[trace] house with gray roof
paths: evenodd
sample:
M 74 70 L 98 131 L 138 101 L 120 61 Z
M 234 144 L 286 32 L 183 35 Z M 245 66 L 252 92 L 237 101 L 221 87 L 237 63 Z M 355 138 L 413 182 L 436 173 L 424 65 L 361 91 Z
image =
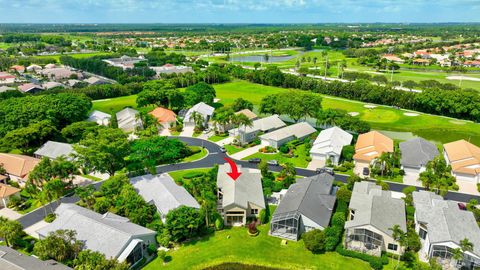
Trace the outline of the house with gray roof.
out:
M 126 132 L 133 132 L 139 129 L 143 129 L 143 125 L 142 121 L 139 117 L 139 112 L 136 110 L 128 107 L 116 113 L 117 120 L 118 124 L 118 128 L 119 128 Z
M 424 261 L 434 258 L 441 263 L 444 269 L 454 269 L 458 268 L 467 269 L 472 269 L 480 267 L 480 229 L 472 212 L 460 209 L 457 202 L 445 200 L 440 196 L 428 191 L 419 191 L 412 194 L 415 208 L 415 228 L 420 237 L 422 247 L 419 253 L 419 258 Z M 464 252 L 462 260 L 458 260 L 454 258 L 455 249 L 460 249 L 460 241 L 466 239 L 473 244 L 473 250 Z
M 185 113 L 184 120 L 184 124 L 191 125 L 195 125 L 195 121 L 194 116 L 195 114 L 199 114 L 203 119 L 203 123 L 205 127 L 207 127 L 209 121 L 213 115 L 215 109 L 211 106 L 203 102 L 201 102 L 196 104 L 192 107 Z
M 260 136 L 261 141 L 262 145 L 269 146 L 274 148 L 278 148 L 288 142 L 295 139 L 302 140 L 316 132 L 316 129 L 306 122 L 301 122 L 295 124 L 278 129 L 272 132 L 267 133 Z
M 256 139 L 257 136 L 261 133 L 267 133 L 278 129 L 286 126 L 286 124 L 282 121 L 278 115 L 273 115 L 266 117 L 252 121 L 252 126 L 242 126 L 229 130 L 229 136 L 238 136 L 241 143 L 248 143 Z
M 217 181 L 218 210 L 224 219 L 225 225 L 232 226 L 241 226 L 245 224 L 247 217 L 258 217 L 261 210 L 266 208 L 261 179 L 261 174 L 259 170 L 255 169 L 243 168 L 238 164 L 238 170 L 241 174 L 235 181 L 226 173 L 231 173 L 231 167 L 228 163 L 219 165 Z
M 418 174 L 425 171 L 427 163 L 432 160 L 440 154 L 436 146 L 436 145 L 422 138 L 415 138 L 410 140 L 402 142 L 398 145 L 401 151 L 401 158 L 400 162 L 403 170 L 404 170 L 406 175 L 411 175 L 414 177 L 418 178 Z
M 53 260 L 43 261 L 35 257 L 26 255 L 19 252 L 9 247 L 5 246 L 0 246 L 0 269 L 5 270 L 71 270 L 72 268 L 66 266 Z
M 128 218 L 122 217 L 112 213 L 108 212 L 103 215 L 77 205 L 75 204 L 63 203 L 55 210 L 56 218 L 53 222 L 42 228 L 36 231 L 40 239 L 45 238 L 50 233 L 60 230 L 75 230 L 77 239 L 85 244 L 84 248 L 104 254 L 107 259 L 116 259 L 120 262 L 127 262 L 133 267 L 147 255 L 147 248 L 149 244 L 156 244 L 155 236 L 156 232 L 138 225 L 130 222 Z
M 144 199 L 147 202 L 155 205 L 163 221 L 165 221 L 166 215 L 171 211 L 181 206 L 185 206 L 199 209 L 200 206 L 193 196 L 187 192 L 187 190 L 181 186 L 177 185 L 173 179 L 169 175 L 165 173 L 166 174 L 154 175 L 149 174 L 129 179 L 131 183 L 137 191 Z
M 363 181 L 355 183 L 349 205 L 349 216 L 345 226 L 346 231 L 345 246 L 348 249 L 368 254 L 374 256 L 380 256 L 382 251 L 397 254 L 403 254 L 403 249 L 393 237 L 393 231 L 391 230 L 395 225 L 399 226 L 401 230 L 406 231 L 406 222 L 405 205 L 402 199 L 392 197 L 391 191 L 382 190 L 381 187 L 372 182 Z
M 311 177 L 298 179 L 296 183 L 291 185 L 281 200 L 272 217 L 270 228 L 270 235 L 297 241 L 300 237 L 302 233 L 315 229 L 325 229 L 329 224 L 336 198 L 335 194 L 336 190 L 333 185 L 334 177 L 329 174 L 323 173 Z
M 110 122 L 111 116 L 112 115 L 96 110 L 95 110 L 89 115 L 89 117 L 86 121 L 98 123 L 97 124 L 99 125 L 108 126 Z
M 47 141 L 46 143 L 41 146 L 38 150 L 34 152 L 34 157 L 41 159 L 41 158 L 46 157 L 50 159 L 55 159 L 61 156 L 65 157 L 68 161 L 69 160 L 73 159 L 72 155 L 75 153 L 71 144 L 59 142 L 51 141 Z

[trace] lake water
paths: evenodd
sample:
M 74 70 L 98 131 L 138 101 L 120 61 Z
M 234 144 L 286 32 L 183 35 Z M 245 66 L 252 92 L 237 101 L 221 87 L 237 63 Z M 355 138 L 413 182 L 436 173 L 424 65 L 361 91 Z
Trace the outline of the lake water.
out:
M 296 57 L 303 54 L 305 52 L 303 51 L 299 51 L 298 54 L 292 55 L 277 56 L 273 56 L 269 55 L 268 60 L 267 62 L 265 58 L 265 54 L 266 53 L 257 55 L 237 56 L 232 56 L 230 57 L 230 61 L 235 62 L 259 62 L 266 63 L 264 62 L 273 63 L 287 61 Z M 313 52 L 320 51 L 322 50 L 312 50 L 308 52 Z

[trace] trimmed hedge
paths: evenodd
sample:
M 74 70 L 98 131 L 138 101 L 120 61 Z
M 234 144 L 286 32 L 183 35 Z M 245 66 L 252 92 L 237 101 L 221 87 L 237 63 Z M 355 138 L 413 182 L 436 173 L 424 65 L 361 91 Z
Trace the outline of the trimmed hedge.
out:
M 336 252 L 343 256 L 355 258 L 368 262 L 372 268 L 376 270 L 380 270 L 383 269 L 383 265 L 389 264 L 388 263 L 388 258 L 385 253 L 380 257 L 371 256 L 366 254 L 345 249 L 340 245 L 336 248 Z
M 188 179 L 190 179 L 198 177 L 204 176 L 204 173 L 202 172 L 197 172 L 193 171 L 195 172 L 188 172 L 183 175 L 183 178 Z

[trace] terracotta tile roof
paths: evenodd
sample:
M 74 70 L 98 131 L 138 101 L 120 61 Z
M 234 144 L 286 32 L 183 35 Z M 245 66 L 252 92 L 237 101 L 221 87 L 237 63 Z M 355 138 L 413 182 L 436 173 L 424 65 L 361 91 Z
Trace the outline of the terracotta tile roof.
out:
M 161 123 L 174 122 L 176 121 L 176 115 L 173 111 L 160 107 L 158 107 L 153 110 L 154 111 L 149 112 L 149 114 L 156 118 L 160 124 Z
M 451 165 L 453 172 L 460 173 L 469 174 L 473 175 L 480 174 L 480 147 L 472 144 L 464 140 L 461 140 L 445 144 L 444 145 L 444 149 L 446 153 L 448 159 Z
M 378 157 L 384 152 L 393 152 L 394 148 L 393 144 L 393 140 L 382 134 L 376 131 L 372 131 L 367 133 L 359 135 L 355 148 L 356 154 L 352 157 L 356 160 L 367 161 L 369 162 Z
M 0 183 L 0 198 L 6 198 L 21 191 L 20 189 L 7 185 Z
M 242 110 L 241 110 L 235 113 L 236 115 L 240 114 L 244 114 L 246 116 L 250 119 L 254 119 L 257 118 L 257 115 L 250 110 L 248 109 L 244 109 Z
M 27 176 L 40 161 L 39 159 L 23 155 L 12 154 L 0 153 L 0 162 L 4 167 L 8 174 L 23 178 Z

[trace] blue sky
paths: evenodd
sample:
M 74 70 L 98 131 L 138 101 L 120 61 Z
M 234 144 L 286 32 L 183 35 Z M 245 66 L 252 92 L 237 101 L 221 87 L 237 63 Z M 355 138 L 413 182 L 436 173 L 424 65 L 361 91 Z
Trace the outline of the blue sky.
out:
M 0 0 L 0 23 L 14 22 L 19 23 L 310 23 L 343 22 L 347 23 L 360 22 L 480 22 L 480 0 Z

